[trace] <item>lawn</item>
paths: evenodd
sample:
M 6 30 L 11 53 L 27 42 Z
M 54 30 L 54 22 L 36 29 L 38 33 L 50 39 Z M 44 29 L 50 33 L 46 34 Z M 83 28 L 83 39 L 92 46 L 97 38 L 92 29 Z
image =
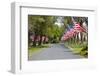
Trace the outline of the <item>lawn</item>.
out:
M 65 43 L 65 47 L 66 47 L 70 49 L 71 49 L 74 54 L 80 54 L 81 56 L 88 57 L 84 54 L 88 53 L 88 50 L 83 50 L 83 51 L 81 50 L 85 48 L 84 47 L 88 46 L 87 45 L 86 43 L 81 44 L 83 43 L 79 44 L 74 44 L 76 43 L 71 44 Z
M 34 53 L 40 52 L 43 48 L 48 48 L 49 46 L 49 44 L 42 44 L 44 45 L 32 47 L 28 48 L 28 55 L 31 56 L 32 56 L 33 52 Z

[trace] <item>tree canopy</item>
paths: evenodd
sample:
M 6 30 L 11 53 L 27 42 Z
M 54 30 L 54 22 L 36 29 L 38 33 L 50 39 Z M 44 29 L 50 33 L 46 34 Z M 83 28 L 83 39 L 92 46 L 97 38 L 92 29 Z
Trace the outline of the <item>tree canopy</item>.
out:
M 44 36 L 48 37 L 50 43 L 51 42 L 53 41 L 54 42 L 59 42 L 59 41 L 64 30 L 62 29 L 64 29 L 61 25 L 61 27 L 54 23 L 57 22 L 58 17 L 56 16 L 45 16 L 33 15 L 29 15 L 28 18 L 28 26 L 29 30 L 28 28 L 29 33 L 31 33 L 35 35 L 35 37 L 40 36 L 40 40 L 39 42 L 40 46 L 42 42 L 41 40 L 42 36 Z M 36 43 L 35 39 L 33 42 Z M 30 37 L 30 34 L 29 35 Z

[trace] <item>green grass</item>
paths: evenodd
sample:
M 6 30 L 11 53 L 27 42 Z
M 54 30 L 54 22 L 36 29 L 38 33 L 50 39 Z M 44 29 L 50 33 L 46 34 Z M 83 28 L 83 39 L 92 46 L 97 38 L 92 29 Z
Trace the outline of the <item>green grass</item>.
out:
M 28 55 L 31 56 L 32 56 L 33 52 L 34 53 L 40 52 L 43 48 L 48 48 L 49 46 L 49 44 L 42 44 L 44 45 L 32 47 L 28 48 Z
M 72 49 L 73 53 L 78 54 L 80 53 L 82 48 L 73 48 L 73 51 Z
M 80 54 L 82 56 L 86 57 L 86 55 L 84 54 L 88 53 L 88 50 L 86 50 L 82 51 L 82 50 L 86 45 L 87 47 L 87 43 L 86 42 L 82 44 L 81 42 L 81 44 L 77 43 L 78 44 L 72 43 L 74 44 L 68 43 L 70 44 L 66 43 L 65 42 L 65 47 L 67 47 L 72 50 L 73 53 L 76 54 Z

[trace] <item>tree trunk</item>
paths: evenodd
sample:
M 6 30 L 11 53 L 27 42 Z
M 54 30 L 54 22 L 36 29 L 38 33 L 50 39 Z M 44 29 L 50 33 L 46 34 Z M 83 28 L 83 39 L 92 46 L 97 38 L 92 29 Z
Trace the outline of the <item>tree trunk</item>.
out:
M 47 43 L 46 42 L 46 36 L 43 41 L 43 44 Z
M 40 36 L 39 46 L 41 46 L 42 42 L 42 36 Z
M 37 36 L 34 37 L 33 46 L 36 46 L 36 42 Z

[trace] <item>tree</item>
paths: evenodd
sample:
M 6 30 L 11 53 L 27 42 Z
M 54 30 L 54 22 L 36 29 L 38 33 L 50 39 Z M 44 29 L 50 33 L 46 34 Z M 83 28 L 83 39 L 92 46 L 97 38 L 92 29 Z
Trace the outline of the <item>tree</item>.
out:
M 37 36 L 41 35 L 42 33 L 41 28 L 43 27 L 40 27 L 44 24 L 42 23 L 46 21 L 41 17 L 43 16 L 39 16 L 29 15 L 28 18 L 28 27 L 30 32 L 31 30 L 34 35 L 33 47 L 34 46 L 36 46 L 36 42 Z
M 47 36 L 48 37 L 52 31 L 52 30 L 50 32 L 50 29 L 52 29 L 55 22 L 56 21 L 56 17 L 54 16 L 38 16 L 30 15 L 28 16 L 29 22 L 28 23 L 29 27 L 29 31 L 32 31 L 35 36 L 33 43 L 33 46 L 36 46 L 36 42 L 37 36 L 40 36 L 40 40 L 38 41 L 38 45 L 41 45 L 42 43 L 42 36 Z M 45 41 L 45 40 L 44 39 L 44 41 Z

